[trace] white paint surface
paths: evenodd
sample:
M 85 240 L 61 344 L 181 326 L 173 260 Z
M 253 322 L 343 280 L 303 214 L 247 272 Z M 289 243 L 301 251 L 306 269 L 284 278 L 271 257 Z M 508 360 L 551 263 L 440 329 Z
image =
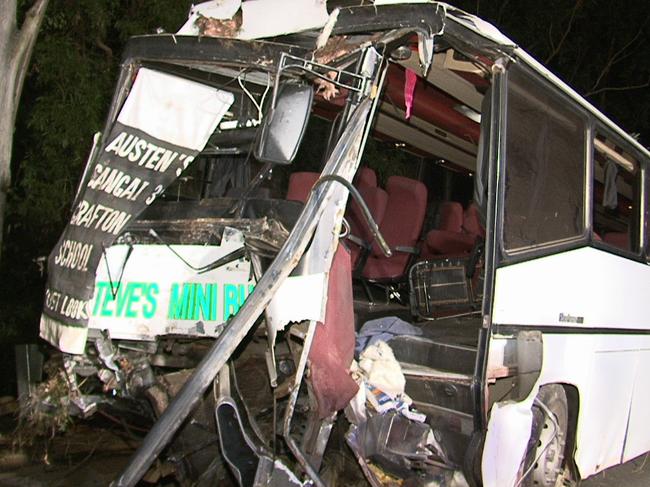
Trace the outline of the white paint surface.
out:
M 543 367 L 537 385 L 526 400 L 521 403 L 522 407 L 530 407 L 539 387 L 544 384 L 558 383 L 577 388 L 579 396 L 579 412 L 576 436 L 575 460 L 581 476 L 585 478 L 620 462 L 633 458 L 650 448 L 650 393 L 645 376 L 650 367 L 650 335 L 608 333 L 605 329 L 603 334 L 553 333 L 549 330 L 543 337 Z M 643 330 L 650 329 L 650 269 L 646 264 L 635 262 L 594 248 L 584 248 L 497 269 L 493 320 L 495 324 L 529 325 L 542 330 L 547 326 L 562 327 Z M 493 409 L 488 426 L 488 439 L 497 438 L 486 443 L 483 459 L 486 486 L 505 487 L 512 485 L 498 470 L 503 468 L 508 474 L 522 459 L 509 455 L 524 448 L 528 438 L 518 433 L 507 433 L 510 423 L 518 423 L 519 409 L 500 406 Z M 498 365 L 501 352 L 498 336 L 493 336 L 494 353 L 490 352 L 489 363 Z M 583 318 L 583 323 L 559 321 L 560 313 Z
M 591 247 L 586 247 L 498 269 L 496 273 L 494 301 L 493 323 L 542 326 L 566 326 L 638 329 L 650 329 L 650 267 Z M 561 322 L 559 318 L 561 313 L 584 318 L 583 324 Z
M 650 349 L 648 349 L 650 340 L 644 340 L 643 346 L 646 348 L 637 352 L 637 357 L 636 368 L 634 372 L 634 387 L 632 395 L 632 403 L 630 409 L 630 415 L 628 423 L 628 434 L 624 448 L 622 461 L 626 462 L 647 451 L 650 450 L 650 388 L 648 385 L 648 374 L 650 374 Z
M 89 327 L 109 331 L 111 338 L 143 340 L 152 340 L 157 336 L 169 334 L 180 334 L 188 336 L 218 336 L 227 315 L 234 314 L 239 308 L 253 283 L 250 279 L 250 263 L 244 258 L 200 275 L 185 264 L 165 245 L 135 245 L 129 258 L 126 262 L 121 280 L 119 280 L 128 247 L 124 245 L 116 245 L 107 249 L 106 258 L 101 259 L 96 276 L 96 285 L 113 281 L 113 289 L 120 298 L 112 299 L 106 295 L 107 286 L 97 287 L 90 311 Z M 206 265 L 243 246 L 243 237 L 240 231 L 226 229 L 221 246 L 174 245 L 171 247 L 195 268 Z M 196 302 L 196 295 L 192 292 L 192 298 L 183 299 L 183 285 L 194 285 L 193 290 L 210 291 L 217 300 L 201 310 Z M 179 303 L 186 302 L 189 310 L 174 316 L 170 307 L 170 300 Z M 206 317 L 205 309 L 212 310 Z M 174 285 L 176 290 L 176 300 L 174 301 Z
M 271 328 L 275 331 L 283 329 L 286 324 L 305 320 L 318 321 L 322 322 L 324 317 L 324 310 L 322 306 L 326 277 L 323 273 L 288 277 L 281 285 L 267 307 L 267 315 Z
M 519 468 L 525 452 L 530 434 L 532 421 L 532 414 L 531 410 L 532 398 L 520 403 L 498 403 L 493 406 L 485 442 L 482 464 L 482 475 L 484 487 L 508 487 L 516 483 Z

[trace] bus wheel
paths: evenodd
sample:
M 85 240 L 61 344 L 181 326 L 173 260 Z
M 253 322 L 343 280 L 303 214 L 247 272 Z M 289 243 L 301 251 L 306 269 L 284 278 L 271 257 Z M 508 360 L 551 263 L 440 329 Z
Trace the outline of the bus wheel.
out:
M 560 479 L 564 470 L 564 456 L 568 424 L 568 406 L 566 394 L 563 387 L 556 384 L 541 386 L 533 406 L 533 424 L 521 480 L 519 485 L 539 487 L 554 487 L 562 484 Z

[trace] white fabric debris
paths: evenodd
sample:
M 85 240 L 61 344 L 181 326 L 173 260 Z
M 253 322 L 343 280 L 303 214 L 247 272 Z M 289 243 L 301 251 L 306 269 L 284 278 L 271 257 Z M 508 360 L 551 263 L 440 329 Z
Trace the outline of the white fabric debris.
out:
M 325 0 L 248 0 L 242 4 L 243 24 L 239 35 L 239 39 L 255 39 L 288 34 L 313 29 L 322 28 L 328 20 L 328 15 Z
M 176 34 L 195 36 L 199 35 L 199 29 L 195 22 L 201 17 L 219 20 L 231 20 L 241 8 L 242 24 L 236 36 L 240 39 L 248 40 L 279 36 L 323 27 L 328 19 L 326 0 L 250 0 L 243 2 L 239 0 L 216 0 L 198 4 L 191 9 L 188 20 L 179 30 Z
M 118 122 L 143 131 L 152 136 L 179 146 L 199 151 L 203 149 L 209 136 L 211 135 L 234 100 L 234 95 L 229 92 L 215 89 L 200 83 L 146 68 L 140 68 L 129 95 L 118 117 Z
M 350 367 L 351 374 L 355 381 L 360 385 L 356 395 L 349 402 L 344 411 L 346 417 L 350 423 L 358 425 L 366 421 L 367 417 L 366 410 L 366 405 L 365 405 L 367 397 L 365 382 L 358 368 L 357 362 L 353 361 Z
M 378 341 L 373 345 L 368 347 L 360 354 L 359 367 L 363 372 L 367 379 L 368 383 L 394 398 L 404 393 L 405 385 L 405 378 L 403 374 L 399 363 L 396 359 L 390 346 L 383 341 Z

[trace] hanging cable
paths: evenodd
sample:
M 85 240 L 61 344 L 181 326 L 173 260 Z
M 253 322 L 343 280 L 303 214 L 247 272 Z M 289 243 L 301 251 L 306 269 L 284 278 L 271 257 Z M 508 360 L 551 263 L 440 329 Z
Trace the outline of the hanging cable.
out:
M 118 279 L 115 286 L 111 275 L 106 248 L 103 243 L 101 245 L 108 276 L 111 293 L 114 301 L 116 299 L 121 283 L 125 268 L 128 261 L 133 250 L 133 245 L 131 240 L 127 239 L 128 250 L 123 262 Z
M 270 73 L 267 72 L 267 82 L 265 90 L 263 94 L 259 103 L 257 101 L 249 90 L 247 89 L 242 81 L 241 75 L 238 76 L 237 79 L 239 85 L 251 101 L 256 108 L 258 112 L 258 117 L 256 121 L 258 123 L 260 123 L 263 117 L 263 113 L 262 108 L 264 104 L 265 99 L 270 88 L 271 80 Z
M 195 267 L 185 259 L 170 245 L 161 238 L 154 229 L 149 229 L 149 234 L 159 242 L 164 245 L 180 260 L 188 267 L 200 274 L 205 273 L 244 257 L 246 255 L 246 251 L 244 247 L 240 247 L 229 253 L 204 266 L 199 267 Z

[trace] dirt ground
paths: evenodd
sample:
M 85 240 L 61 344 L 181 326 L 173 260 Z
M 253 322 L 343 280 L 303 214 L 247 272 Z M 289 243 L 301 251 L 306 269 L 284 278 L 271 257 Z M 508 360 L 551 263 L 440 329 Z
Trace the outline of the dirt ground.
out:
M 16 449 L 15 421 L 11 415 L 5 415 L 0 418 L 0 487 L 35 486 L 69 487 L 106 486 L 120 473 L 139 444 L 139 437 L 121 425 L 104 419 L 75 424 L 66 432 L 49 439 L 41 439 L 28 448 Z M 609 469 L 583 482 L 582 487 L 645 487 L 650 485 L 650 462 L 646 454 L 623 465 Z M 334 480 L 334 485 L 360 485 L 359 477 L 355 471 Z M 159 485 L 168 487 L 179 485 L 168 477 L 141 485 Z

